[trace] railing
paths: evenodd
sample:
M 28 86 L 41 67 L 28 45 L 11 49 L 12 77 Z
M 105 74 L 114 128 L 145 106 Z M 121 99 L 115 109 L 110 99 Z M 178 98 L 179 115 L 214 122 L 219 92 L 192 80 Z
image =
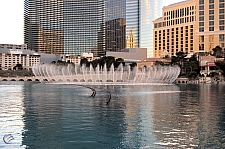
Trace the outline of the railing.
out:
M 39 80 L 34 76 L 29 76 L 31 77 L 26 76 L 22 77 L 23 76 L 19 76 L 15 77 L 0 77 L 0 81 L 35 81 L 39 82 Z

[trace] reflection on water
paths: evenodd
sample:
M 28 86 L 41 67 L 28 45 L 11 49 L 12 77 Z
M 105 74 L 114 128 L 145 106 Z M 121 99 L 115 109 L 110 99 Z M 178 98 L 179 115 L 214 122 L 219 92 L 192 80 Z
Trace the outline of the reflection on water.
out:
M 24 124 L 22 116 L 24 114 L 24 110 L 23 99 L 24 98 L 23 83 L 9 84 L 11 83 L 5 83 L 4 85 L 0 84 L 0 104 L 1 102 L 0 109 L 0 148 L 8 148 L 6 149 L 13 148 L 15 145 L 17 149 L 21 147 L 22 137 L 22 129 L 24 126 Z M 5 145 L 5 143 L 3 139 L 4 135 L 9 135 L 11 133 L 14 139 L 8 143 L 13 143 Z
M 225 100 L 224 96 L 225 86 L 223 85 L 209 85 L 204 84 L 200 85 L 181 85 L 180 88 L 181 92 L 179 98 L 173 98 L 165 100 L 161 98 L 154 100 L 153 116 L 152 116 L 154 120 L 153 125 L 154 133 L 157 139 L 157 144 L 167 147 L 194 148 L 224 148 L 225 146 L 224 131 L 225 127 L 221 125 L 225 123 L 225 119 L 221 119 L 224 115 Z
M 80 86 L 70 85 L 46 85 L 38 83 L 26 82 L 0 82 L 0 88 L 1 102 L 0 109 L 2 112 L 0 114 L 1 138 L 6 134 L 11 134 L 14 138 L 9 145 L 0 141 L 0 148 L 57 148 L 62 149 L 67 148 L 169 148 L 225 148 L 225 125 L 225 110 L 225 85 L 193 84 L 194 85 L 183 84 L 179 85 L 131 86 L 92 86 L 97 92 L 95 98 L 91 98 L 92 90 Z M 109 98 L 108 90 L 111 94 L 111 100 L 109 105 L 105 105 Z

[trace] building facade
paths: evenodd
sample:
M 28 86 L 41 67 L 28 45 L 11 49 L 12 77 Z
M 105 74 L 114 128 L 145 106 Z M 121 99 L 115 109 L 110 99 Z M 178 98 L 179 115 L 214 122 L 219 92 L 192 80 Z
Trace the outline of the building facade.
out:
M 121 33 L 122 34 L 116 34 L 119 29 L 115 27 L 113 27 L 117 30 L 111 30 L 111 34 L 112 32 L 114 33 L 116 37 L 115 39 L 119 39 L 120 37 L 120 43 L 124 43 L 124 37 L 126 41 L 125 45 L 123 44 L 117 44 L 118 40 L 110 40 L 111 44 L 113 44 L 117 47 L 119 48 L 116 49 L 133 48 L 147 48 L 148 57 L 152 57 L 153 55 L 153 26 L 152 21 L 157 18 L 161 15 L 161 9 L 163 5 L 164 0 L 106 0 L 106 6 L 105 4 L 106 10 L 106 21 L 111 21 L 119 19 L 117 18 L 122 18 L 126 24 L 126 31 Z M 109 51 L 116 51 L 114 48 L 106 46 L 106 50 Z M 107 31 L 105 36 L 106 40 L 111 38 L 110 37 L 107 33 Z M 106 31 L 108 30 L 107 26 L 109 25 L 106 25 Z
M 24 23 L 25 27 L 24 32 L 24 41 L 28 46 L 28 48 L 39 52 L 55 54 L 79 55 L 83 52 L 90 52 L 94 53 L 94 56 L 98 56 L 105 55 L 105 51 L 119 51 L 125 48 L 148 48 L 148 57 L 153 56 L 153 42 L 152 44 L 153 28 L 152 21 L 161 15 L 161 11 L 163 0 L 158 1 L 156 0 L 84 0 L 86 1 L 77 0 L 24 0 Z M 128 45 L 126 39 L 130 39 L 129 34 L 132 33 L 132 38 L 135 43 L 130 47 L 125 47 Z
M 40 55 L 37 53 L 27 53 L 27 46 L 25 45 L 6 44 L 0 44 L 0 63 L 1 69 L 6 70 L 10 69 L 12 70 L 17 64 L 21 64 L 25 69 L 30 69 L 35 65 L 40 64 Z
M 88 0 L 84 1 L 58 0 L 24 0 L 24 42 L 28 45 L 28 49 L 49 54 L 62 54 L 79 55 L 83 52 L 92 52 L 98 55 L 103 55 L 105 51 L 100 51 L 97 45 L 102 45 L 103 49 L 104 50 L 105 46 L 103 44 L 103 40 L 101 41 L 97 38 L 100 31 L 100 24 L 105 22 L 104 9 L 104 0 Z
M 41 52 L 51 54 L 63 54 L 63 30 L 63 1 L 61 0 L 49 0 L 45 1 L 41 0 L 24 0 L 24 43 L 28 45 L 28 49 L 34 50 L 37 52 Z
M 165 0 L 126 0 L 126 35 L 127 39 L 131 39 L 130 36 L 129 38 L 131 32 L 132 33 L 132 43 L 133 41 L 135 46 L 131 47 L 128 46 L 125 48 L 147 48 L 147 55 L 148 57 L 152 57 L 154 52 L 153 47 L 153 26 L 152 21 L 160 16 L 161 16 L 161 9 L 163 6 L 163 1 Z M 127 46 L 128 45 L 129 45 L 130 41 L 128 40 Z
M 163 16 L 153 21 L 154 25 L 154 57 L 160 57 L 164 51 L 168 52 L 170 56 L 176 55 L 176 53 L 181 51 L 185 53 L 198 52 L 211 52 L 213 48 L 218 45 L 224 49 L 224 38 L 225 34 L 224 27 L 224 13 L 225 9 L 224 4 L 224 0 L 211 0 L 207 1 L 201 0 L 190 0 L 170 5 L 162 9 Z
M 169 55 L 169 56 L 176 55 L 177 52 L 181 51 L 185 53 L 189 53 L 194 51 L 194 45 L 195 39 L 194 35 L 196 14 L 196 10 L 195 1 L 189 0 L 190 1 L 186 1 L 170 5 L 162 8 L 163 15 L 162 17 L 153 21 L 154 25 L 154 57 L 160 57 L 163 53 L 167 51 Z
M 122 51 L 120 50 L 126 47 L 126 37 L 125 39 L 126 31 L 126 20 L 122 18 L 117 18 L 119 19 L 109 20 L 111 21 L 106 21 L 105 26 L 105 40 L 106 50 L 109 51 Z
M 94 60 L 96 58 L 93 57 L 93 53 L 82 53 L 81 56 L 72 56 L 68 55 L 70 56 L 66 56 L 62 59 L 67 62 L 71 62 L 76 65 L 80 65 L 81 60 L 84 58 L 86 58 L 89 62 Z
M 196 31 L 195 33 L 197 42 L 195 46 L 196 52 L 197 50 L 207 52 L 213 51 L 211 50 L 218 45 L 222 48 L 224 48 L 225 24 L 224 26 L 225 16 L 225 1 L 223 0 L 209 0 L 207 1 L 201 0 L 197 1 L 196 2 Z
M 126 61 L 124 62 L 129 61 L 139 61 L 143 59 L 146 59 L 147 57 L 147 48 L 129 48 L 125 49 L 122 49 L 121 52 L 106 52 L 106 56 L 112 56 L 116 58 L 122 58 Z

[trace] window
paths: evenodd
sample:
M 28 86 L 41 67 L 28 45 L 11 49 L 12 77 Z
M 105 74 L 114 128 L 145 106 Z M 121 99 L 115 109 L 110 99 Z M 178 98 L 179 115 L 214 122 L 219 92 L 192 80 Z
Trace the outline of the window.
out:
M 210 43 L 209 45 L 209 49 L 212 50 L 214 47 L 214 43 Z
M 220 15 L 219 18 L 220 19 L 224 19 L 224 15 Z
M 219 34 L 219 41 L 224 41 L 224 34 Z
M 214 27 L 209 27 L 209 31 L 214 31 Z
M 219 25 L 224 25 L 224 20 L 220 20 L 219 23 Z
M 219 13 L 222 14 L 224 13 L 224 9 L 219 9 Z
M 200 43 L 204 42 L 204 36 L 202 35 L 203 36 L 199 36 L 199 41 Z
M 210 4 L 209 7 L 209 9 L 214 9 L 214 4 Z
M 224 47 L 224 43 L 220 43 L 219 45 L 220 47 Z
M 219 26 L 220 31 L 221 30 L 224 30 L 224 26 Z
M 209 0 L 209 3 L 214 3 L 214 0 Z
M 209 14 L 214 14 L 214 10 L 209 10 Z
M 199 50 L 204 50 L 204 44 L 199 44 Z
M 199 19 L 199 21 L 204 21 L 204 16 L 200 16 Z
M 199 11 L 199 15 L 204 15 L 204 11 Z
M 220 3 L 222 4 L 219 4 L 219 8 L 224 8 L 224 3 Z
M 204 22 L 199 22 L 199 26 L 204 26 Z
M 219 2 L 224 2 L 224 0 L 219 0 Z
M 209 42 L 214 42 L 214 35 L 209 35 Z
M 214 25 L 214 21 L 209 21 L 209 25 L 212 26 Z
M 199 4 L 204 4 L 204 0 L 199 0 Z
M 204 6 L 199 6 L 199 10 L 204 10 Z
M 204 27 L 200 27 L 199 30 L 199 32 L 204 32 Z
M 209 16 L 209 20 L 214 20 L 214 16 Z

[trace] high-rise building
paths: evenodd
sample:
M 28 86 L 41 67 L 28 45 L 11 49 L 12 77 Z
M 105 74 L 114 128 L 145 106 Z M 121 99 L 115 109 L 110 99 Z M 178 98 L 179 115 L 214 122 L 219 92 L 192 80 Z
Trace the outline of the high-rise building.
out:
M 152 21 L 160 16 L 161 16 L 161 9 L 163 5 L 164 0 L 108 0 L 107 3 L 109 8 L 106 14 L 106 19 L 110 19 L 112 20 L 118 18 L 124 18 L 126 21 L 126 35 L 125 35 L 127 48 L 147 48 L 148 57 L 152 57 L 153 55 L 153 25 Z M 107 39 L 107 34 L 106 37 Z
M 147 53 L 149 58 L 153 56 L 153 25 L 152 21 L 160 16 L 161 16 L 161 10 L 163 6 L 163 0 L 127 0 L 126 3 L 126 34 L 129 35 L 132 31 L 136 47 L 143 48 L 147 48 Z
M 196 0 L 196 33 L 195 31 L 196 38 L 196 42 L 195 49 L 200 51 L 211 52 L 214 47 L 219 46 L 224 49 L 225 37 L 225 9 L 225 0 L 210 0 L 206 1 L 202 0 Z
M 126 48 L 147 48 L 148 57 L 152 57 L 154 52 L 153 47 L 153 25 L 152 21 L 157 18 L 161 15 L 161 11 L 163 4 L 163 0 L 107 0 L 106 5 L 106 19 L 107 21 L 122 18 L 126 21 L 126 34 L 125 32 L 123 36 L 125 36 L 126 40 Z M 109 38 L 106 33 L 106 39 Z M 111 42 L 117 42 L 112 40 Z M 120 46 L 121 50 L 123 47 Z M 105 48 L 107 49 L 105 50 L 111 50 L 109 49 Z
M 75 55 L 79 55 L 83 52 L 90 52 L 94 53 L 95 56 L 100 56 L 105 54 L 105 48 L 104 33 L 105 32 L 101 31 L 100 25 L 105 23 L 104 0 L 63 0 L 63 20 L 64 42 L 64 54 Z M 98 35 L 103 36 L 102 40 L 98 39 Z M 100 47 L 104 47 L 101 50 Z
M 176 55 L 176 53 L 181 51 L 185 53 L 206 52 L 212 52 L 212 49 L 218 46 L 224 49 L 225 38 L 225 27 L 224 23 L 225 19 L 225 0 L 210 0 L 206 1 L 202 0 L 189 0 L 173 4 L 163 8 L 163 16 L 153 21 L 154 23 L 154 57 L 160 57 L 166 50 L 170 56 Z
M 120 50 L 126 48 L 126 40 L 125 36 L 126 32 L 126 23 L 125 19 L 121 18 L 116 19 L 112 20 L 106 22 L 105 25 L 105 44 L 107 51 L 122 51 Z
M 84 0 L 86 1 L 70 0 L 25 0 L 24 3 L 25 8 L 24 13 L 24 21 L 25 26 L 24 35 L 24 41 L 28 46 L 28 48 L 39 52 L 56 54 L 60 54 L 79 55 L 83 52 L 91 52 L 95 53 L 95 56 L 100 55 L 104 55 L 104 51 L 99 51 L 98 45 L 102 45 L 104 48 L 103 41 L 98 41 L 98 36 L 100 29 L 100 24 L 104 22 L 104 0 Z
M 90 52 L 94 53 L 94 56 L 100 56 L 105 54 L 105 51 L 119 51 L 122 49 L 126 48 L 126 45 L 130 45 L 126 39 L 130 39 L 131 33 L 133 41 L 135 41 L 134 48 L 148 48 L 148 57 L 153 56 L 153 44 L 152 40 L 153 32 L 153 26 L 152 21 L 161 15 L 162 4 L 163 0 L 84 0 L 24 0 L 25 9 L 24 13 L 25 27 L 24 39 L 29 48 L 41 52 L 58 54 L 79 55 L 83 52 Z
M 194 33 L 195 28 L 194 23 L 195 25 L 196 11 L 195 4 L 194 0 L 189 0 L 183 2 L 172 4 L 166 7 L 163 7 L 163 16 L 153 21 L 154 23 L 154 57 L 158 57 L 162 56 L 166 51 L 171 56 L 176 55 L 176 53 L 181 51 L 185 53 L 195 52 L 194 51 L 194 44 L 195 40 Z
M 28 48 L 36 51 L 51 54 L 49 53 L 56 54 L 62 54 L 63 52 L 63 33 L 64 35 L 63 26 L 63 1 L 61 0 L 25 0 L 24 3 L 24 40 L 25 44 L 27 44 Z

